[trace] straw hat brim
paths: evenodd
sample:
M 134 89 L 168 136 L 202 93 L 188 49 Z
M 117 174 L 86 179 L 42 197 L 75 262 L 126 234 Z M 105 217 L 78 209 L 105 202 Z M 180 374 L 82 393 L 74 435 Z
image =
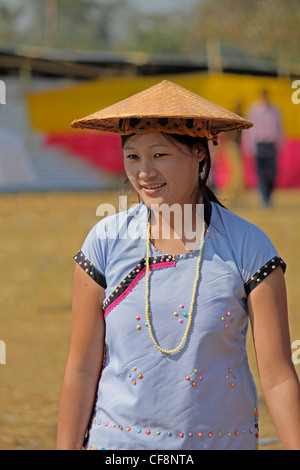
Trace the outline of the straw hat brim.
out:
M 169 81 L 165 80 L 160 83 L 104 109 L 80 119 L 73 121 L 71 125 L 74 128 L 93 129 L 121 134 L 152 132 L 185 133 L 193 133 L 202 137 L 216 137 L 219 132 L 246 129 L 254 126 L 251 122 L 234 113 L 223 108 L 180 86 Z

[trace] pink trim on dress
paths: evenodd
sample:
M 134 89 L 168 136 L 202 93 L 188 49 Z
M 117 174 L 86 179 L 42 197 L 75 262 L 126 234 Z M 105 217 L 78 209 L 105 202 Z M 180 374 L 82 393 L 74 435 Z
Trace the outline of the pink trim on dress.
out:
M 107 307 L 104 314 L 104 316 L 105 320 L 107 316 L 113 308 L 121 302 L 133 289 L 138 283 L 145 274 L 146 272 L 146 267 L 144 267 L 130 284 L 124 292 Z M 176 263 L 173 261 L 169 261 L 171 262 L 164 262 L 150 265 L 149 268 L 151 271 L 157 269 L 171 267 L 175 267 Z

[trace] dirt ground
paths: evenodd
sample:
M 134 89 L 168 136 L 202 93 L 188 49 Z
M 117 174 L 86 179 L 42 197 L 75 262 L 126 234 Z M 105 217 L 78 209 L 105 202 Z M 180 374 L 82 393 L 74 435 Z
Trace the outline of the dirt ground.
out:
M 0 195 L 1 257 L 0 283 L 1 287 L 0 306 L 0 340 L 6 344 L 6 364 L 0 364 L 0 450 L 55 450 L 57 416 L 59 395 L 69 344 L 71 313 L 71 292 L 74 264 L 72 257 L 81 246 L 88 231 L 100 218 L 95 215 L 98 204 L 109 202 L 118 206 L 117 193 L 48 193 L 35 194 Z M 298 269 L 300 228 L 300 191 L 279 191 L 275 194 L 274 207 L 266 210 L 260 207 L 257 193 L 252 191 L 233 201 L 224 201 L 230 209 L 259 226 L 271 237 L 280 254 L 288 264 L 286 279 L 288 289 L 291 341 L 300 340 L 300 299 L 299 294 L 300 274 Z M 260 404 L 260 424 L 261 450 L 280 450 L 282 447 L 262 396 L 256 368 L 250 333 L 249 338 L 249 356 L 258 389 Z M 296 365 L 297 371 L 300 376 L 300 365 Z

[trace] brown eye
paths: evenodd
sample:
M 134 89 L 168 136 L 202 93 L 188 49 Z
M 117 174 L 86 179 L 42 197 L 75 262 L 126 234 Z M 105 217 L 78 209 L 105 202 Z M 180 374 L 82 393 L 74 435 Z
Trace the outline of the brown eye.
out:
M 134 154 L 129 154 L 131 155 L 127 155 L 126 158 L 130 160 L 133 160 L 138 159 L 138 156 Z

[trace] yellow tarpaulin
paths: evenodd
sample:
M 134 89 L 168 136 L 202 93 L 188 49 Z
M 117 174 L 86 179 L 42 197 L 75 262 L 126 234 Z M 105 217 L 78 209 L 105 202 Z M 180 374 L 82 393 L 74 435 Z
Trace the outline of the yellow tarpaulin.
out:
M 270 93 L 270 99 L 281 109 L 286 134 L 292 138 L 300 138 L 300 105 L 292 103 L 292 80 L 287 80 L 276 78 L 248 76 L 249 75 L 193 73 L 194 74 L 183 74 L 143 77 L 138 76 L 100 79 L 95 81 L 89 81 L 68 87 L 54 90 L 32 93 L 27 96 L 30 122 L 34 130 L 45 133 L 54 133 L 79 132 L 70 128 L 70 124 L 73 120 L 93 113 L 158 83 L 166 78 L 229 110 L 235 111 L 237 102 L 241 103 L 241 111 L 243 115 L 249 106 L 258 98 L 261 90 L 266 88 Z

